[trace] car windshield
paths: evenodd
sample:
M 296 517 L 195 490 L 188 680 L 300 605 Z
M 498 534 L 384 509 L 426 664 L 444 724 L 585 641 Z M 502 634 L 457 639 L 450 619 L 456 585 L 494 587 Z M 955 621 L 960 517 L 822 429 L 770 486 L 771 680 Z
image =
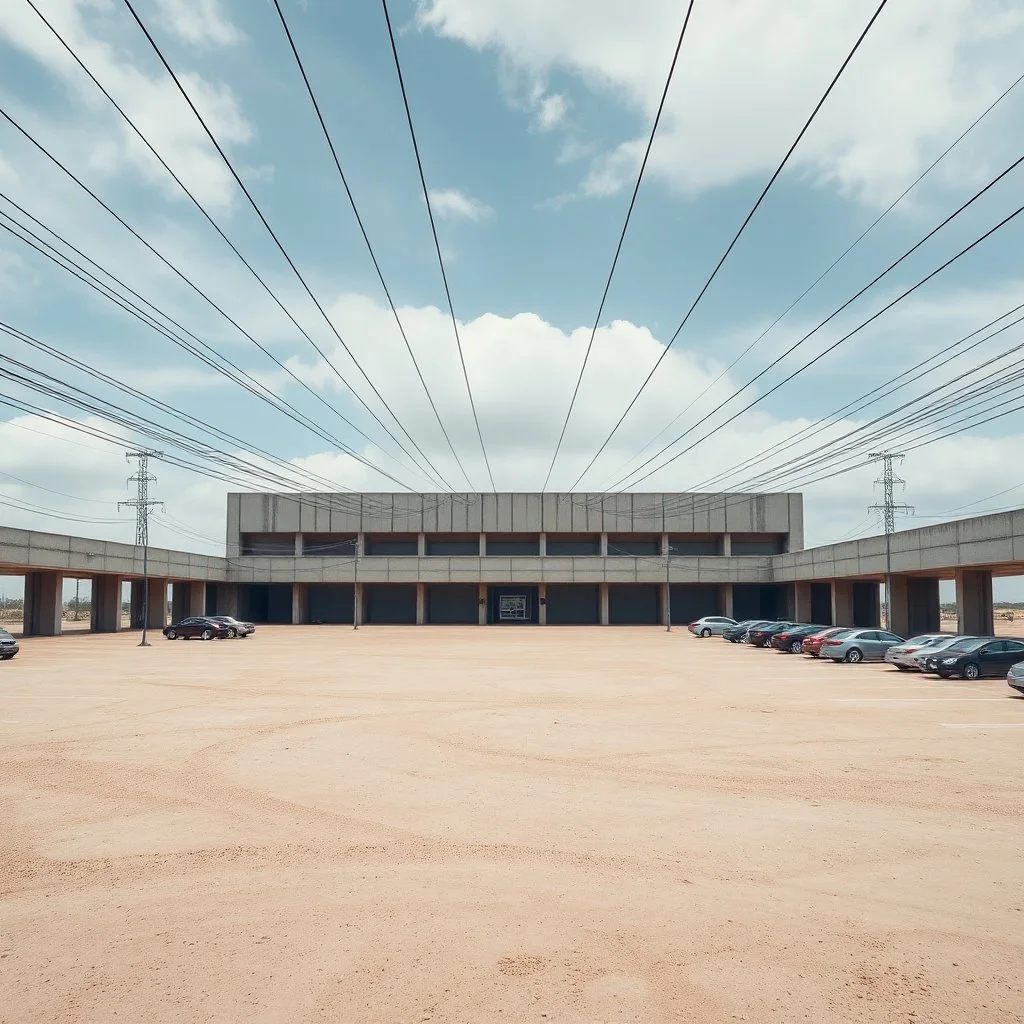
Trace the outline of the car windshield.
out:
M 968 652 L 972 652 L 985 645 L 990 642 L 990 638 L 976 638 L 964 640 L 956 643 L 952 646 L 951 653 L 958 651 Z
M 0 638 L 7 639 L 13 639 L 12 635 L 6 630 L 0 627 Z
M 909 645 L 913 645 L 922 647 L 934 645 L 948 639 L 946 636 L 938 636 L 927 634 L 914 637 L 904 642 Z

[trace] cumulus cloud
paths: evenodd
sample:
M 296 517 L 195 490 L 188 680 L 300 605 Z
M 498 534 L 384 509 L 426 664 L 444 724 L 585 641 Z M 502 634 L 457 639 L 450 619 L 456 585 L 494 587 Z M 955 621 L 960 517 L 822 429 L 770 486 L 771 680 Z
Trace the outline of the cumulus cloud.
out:
M 186 42 L 196 46 L 228 46 L 237 42 L 241 37 L 239 30 L 224 14 L 217 0 L 157 0 L 161 24 Z
M 457 189 L 445 189 L 443 190 L 430 190 L 429 195 L 431 204 L 435 214 L 442 218 L 456 220 L 467 220 L 478 222 L 492 216 L 494 212 L 492 208 L 478 199 L 469 196 Z
M 1017 56 L 1024 45 L 1024 10 L 1006 0 L 911 0 L 885 9 L 794 157 L 794 168 L 865 202 L 884 204 L 1018 75 Z M 696 6 L 649 169 L 683 194 L 693 194 L 767 172 L 775 166 L 866 23 L 874 6 L 851 0 L 828 4 L 802 0 L 780 5 L 758 0 L 724 0 Z M 422 0 L 419 23 L 444 37 L 498 53 L 503 76 L 508 66 L 536 79 L 560 70 L 575 75 L 606 100 L 612 96 L 642 116 L 643 131 L 597 156 L 585 189 L 599 196 L 621 189 L 633 178 L 637 153 L 661 93 L 682 15 L 676 0 L 649 0 L 638 18 L 635 5 L 618 0 Z

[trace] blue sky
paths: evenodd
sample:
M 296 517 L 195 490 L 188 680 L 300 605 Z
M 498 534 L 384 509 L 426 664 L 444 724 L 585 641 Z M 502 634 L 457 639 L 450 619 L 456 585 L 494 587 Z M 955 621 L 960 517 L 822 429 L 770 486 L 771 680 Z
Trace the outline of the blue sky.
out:
M 685 5 L 652 0 L 640 12 L 625 0 L 393 0 L 391 9 L 469 370 L 498 489 L 540 488 L 578 371 Z M 1024 16 L 1017 3 L 906 0 L 887 6 L 636 408 L 581 486 L 599 490 L 653 452 L 647 445 L 1018 76 Z M 854 0 L 823 6 L 806 0 L 697 0 L 659 133 L 551 487 L 569 487 L 613 426 L 877 5 Z M 0 190 L 340 439 L 418 490 L 429 488 L 125 127 L 24 0 L 0 0 L 0 104 L 325 400 L 318 403 L 168 271 L 7 124 L 0 122 Z M 466 488 L 398 336 L 271 1 L 137 0 L 136 7 L 342 336 L 400 419 L 452 486 Z M 281 0 L 414 352 L 474 488 L 487 488 L 379 4 Z M 0 235 L 0 319 L 158 398 L 341 485 L 390 488 L 392 484 L 213 373 L 2 231 Z M 695 450 L 643 483 L 644 489 L 688 489 L 825 414 L 1023 301 L 1021 226 L 1014 222 L 919 292 Z M 281 257 L 120 0 L 35 0 L 37 4 L 371 407 L 388 418 Z M 781 324 L 684 416 L 674 434 L 717 406 L 1021 154 L 1024 85 L 1013 90 Z M 123 450 L 0 406 L 0 479 L 5 523 L 61 528 L 42 508 L 89 520 L 116 519 L 125 476 Z M 926 516 L 975 502 L 969 512 L 1019 503 L 1021 491 L 979 501 L 1013 484 L 1022 424 L 1019 414 L 913 452 L 904 465 L 908 499 Z M 1015 171 L 881 284 L 716 416 L 713 426 L 855 326 L 1019 206 L 1021 171 Z M 868 514 L 874 470 L 863 468 L 806 488 L 810 542 L 878 531 Z M 173 517 L 214 546 L 223 529 L 223 484 L 165 466 L 157 471 Z M 907 389 L 910 398 L 1024 340 L 1014 328 Z M 4 335 L 0 352 L 65 377 L 68 371 Z M 131 531 L 115 521 L 64 523 L 64 529 L 121 538 Z M 198 545 L 165 522 L 154 533 L 163 544 Z M 351 431 L 326 405 L 335 406 L 391 454 Z M 77 419 L 83 414 L 37 396 L 29 398 Z M 5 380 L 0 393 L 29 397 Z

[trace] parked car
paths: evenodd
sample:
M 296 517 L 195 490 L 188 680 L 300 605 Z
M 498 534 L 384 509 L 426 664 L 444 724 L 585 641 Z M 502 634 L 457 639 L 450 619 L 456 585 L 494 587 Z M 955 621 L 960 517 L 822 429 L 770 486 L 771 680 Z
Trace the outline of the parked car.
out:
M 163 633 L 166 638 L 170 640 L 179 639 L 193 639 L 198 638 L 204 640 L 229 638 L 229 627 L 222 623 L 206 617 L 189 617 L 164 628 Z
M 1024 695 L 1024 660 L 1011 666 L 1007 674 L 1007 684 Z
M 824 628 L 820 625 L 814 624 L 805 624 L 783 630 L 770 638 L 770 646 L 784 653 L 801 653 L 803 640 Z
M 945 678 L 956 676 L 970 681 L 984 676 L 1004 676 L 1016 662 L 1024 660 L 1024 641 L 1015 639 L 978 638 L 973 640 L 964 641 L 938 654 L 930 655 L 926 660 L 926 670 Z
M 936 642 L 909 657 L 915 664 L 919 671 L 926 672 L 926 663 L 929 657 L 956 646 L 963 642 L 982 638 L 972 635 L 957 634 L 949 636 Z
M 717 616 L 706 616 L 690 623 L 687 627 L 690 632 L 697 636 L 706 638 L 715 635 L 722 635 L 725 629 L 737 625 L 736 620 L 727 617 Z
M 858 663 L 865 661 L 882 661 L 889 647 L 905 643 L 905 639 L 884 630 L 868 629 L 853 629 L 842 635 L 834 636 L 824 641 L 820 650 L 820 656 L 839 662 Z
M 228 637 L 246 637 L 255 632 L 255 626 L 253 623 L 241 621 L 231 616 L 210 616 L 211 621 L 218 622 L 228 627 Z
M 744 620 L 731 627 L 726 628 L 723 632 L 723 638 L 733 643 L 739 643 L 744 642 L 747 634 L 750 629 L 764 626 L 769 624 L 767 620 Z
M 789 621 L 776 621 L 748 631 L 747 644 L 758 647 L 766 647 L 774 635 L 787 629 L 796 627 L 801 624 Z
M 894 665 L 901 671 L 920 671 L 920 665 L 914 656 L 919 653 L 928 651 L 935 645 L 956 635 L 941 633 L 920 634 L 908 640 L 903 644 L 892 647 L 887 650 L 884 661 Z
M 835 638 L 850 631 L 849 627 L 832 627 L 822 630 L 807 637 L 802 642 L 802 652 L 805 654 L 815 658 L 819 657 L 822 644 L 826 639 Z
M 14 637 L 6 630 L 0 627 L 0 660 L 12 660 L 18 653 L 20 648 Z

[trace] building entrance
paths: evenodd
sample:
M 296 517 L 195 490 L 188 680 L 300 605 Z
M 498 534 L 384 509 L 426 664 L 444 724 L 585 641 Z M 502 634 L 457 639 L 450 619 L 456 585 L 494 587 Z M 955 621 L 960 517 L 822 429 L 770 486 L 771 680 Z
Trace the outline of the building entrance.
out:
M 488 624 L 512 625 L 535 624 L 539 622 L 538 609 L 538 586 L 514 586 L 505 585 L 488 587 Z

